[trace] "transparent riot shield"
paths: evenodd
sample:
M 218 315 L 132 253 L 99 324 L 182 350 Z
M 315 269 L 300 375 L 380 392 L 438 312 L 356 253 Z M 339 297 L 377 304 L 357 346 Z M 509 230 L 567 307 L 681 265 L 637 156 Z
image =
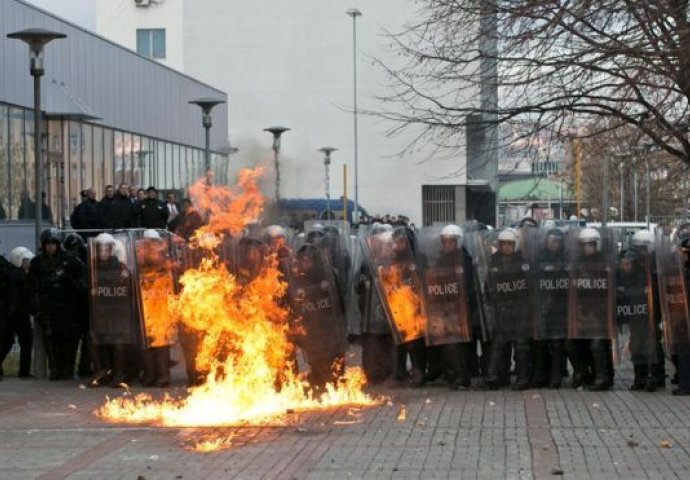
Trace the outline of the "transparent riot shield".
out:
M 246 285 L 250 283 L 259 276 L 267 261 L 268 255 L 268 251 L 267 247 L 262 241 L 255 237 L 246 237 L 238 238 L 237 242 L 235 258 L 235 270 L 232 272 L 242 285 Z
M 297 251 L 291 260 L 288 276 L 288 297 L 293 314 L 302 333 L 296 343 L 304 352 L 309 362 L 342 356 L 346 348 L 345 319 L 332 268 L 322 251 L 310 245 L 305 245 Z
M 495 230 L 491 230 L 465 229 L 464 243 L 471 256 L 473 264 L 476 302 L 477 308 L 479 315 L 479 326 L 482 340 L 490 340 L 490 333 L 495 329 L 495 318 L 493 305 L 489 300 L 487 285 L 488 265 L 490 256 L 496 251 L 496 243 L 499 232 Z
M 539 340 L 555 340 L 567 338 L 568 297 L 569 289 L 569 273 L 567 266 L 565 243 L 565 232 L 556 228 L 551 229 L 539 229 L 526 244 L 526 254 L 530 262 L 534 285 L 536 314 L 535 318 L 534 339 Z
M 362 333 L 361 327 L 362 323 L 362 310 L 360 306 L 359 282 L 363 264 L 363 248 L 362 243 L 358 237 L 354 235 L 350 237 L 350 244 L 351 260 L 349 276 L 347 284 L 347 292 L 344 303 L 346 307 L 347 333 L 353 335 L 358 335 Z
M 684 264 L 685 262 L 684 255 L 677 244 L 668 235 L 658 234 L 657 239 L 656 257 L 659 294 L 663 328 L 663 336 L 667 355 L 685 355 L 690 354 L 690 317 L 688 305 L 688 287 Z
M 137 344 L 139 334 L 139 313 L 136 302 L 136 294 L 133 273 L 136 269 L 130 238 L 125 234 L 116 234 L 108 237 L 102 236 L 88 238 L 88 260 L 90 319 L 90 334 L 95 345 L 112 344 Z
M 592 241 L 584 241 L 581 235 L 592 229 L 570 229 L 566 238 L 566 245 L 570 277 L 568 299 L 568 339 L 615 339 L 614 320 L 616 287 L 614 271 L 617 246 L 614 234 L 611 230 L 602 228 L 598 230 L 599 238 Z
M 225 265 L 226 269 L 232 274 L 236 274 L 238 270 L 238 253 L 240 239 L 238 237 L 228 234 L 223 235 L 217 248 L 218 256 L 221 263 Z
M 365 250 L 375 284 L 393 334 L 394 339 L 398 344 L 412 341 L 424 337 L 426 318 L 423 295 L 417 269 L 411 247 L 406 238 L 397 235 L 390 231 L 366 237 Z
M 502 241 L 502 230 L 491 235 L 485 235 L 480 245 L 482 250 L 479 256 L 479 264 L 478 269 L 481 273 L 483 299 L 486 303 L 485 310 L 491 314 L 486 316 L 484 328 L 488 338 L 501 342 L 519 341 L 533 338 L 532 280 L 530 273 L 530 267 L 522 249 L 522 242 L 518 231 L 512 230 L 511 234 L 514 234 L 515 242 Z M 512 247 L 506 246 L 512 243 Z
M 171 252 L 171 236 L 165 232 L 157 232 L 159 237 L 149 236 L 134 240 L 134 250 L 136 262 L 136 287 L 139 311 L 141 334 L 143 348 L 150 348 L 168 346 L 174 344 L 177 338 L 177 318 L 171 307 L 171 301 L 176 293 Z
M 658 353 L 657 349 L 659 342 L 657 335 L 656 303 L 657 297 L 655 293 L 656 288 L 655 269 L 652 255 L 645 252 L 630 248 L 623 257 L 619 260 L 616 281 L 617 288 L 616 301 L 616 319 L 619 330 L 626 329 L 629 334 L 629 348 L 632 363 L 648 365 L 656 363 Z
M 470 342 L 472 338 L 472 328 L 467 296 L 465 263 L 471 261 L 462 244 L 462 238 L 450 235 L 441 236 L 442 226 L 424 228 L 417 237 L 418 241 L 420 257 L 423 258 L 422 273 L 422 281 L 426 305 L 427 320 L 426 325 L 426 343 L 431 346 L 445 344 Z

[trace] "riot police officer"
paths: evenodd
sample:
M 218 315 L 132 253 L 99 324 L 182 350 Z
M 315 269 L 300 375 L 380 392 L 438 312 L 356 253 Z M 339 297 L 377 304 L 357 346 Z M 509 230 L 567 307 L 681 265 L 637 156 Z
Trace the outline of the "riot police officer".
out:
M 560 229 L 554 228 L 547 231 L 541 248 L 536 256 L 534 272 L 536 279 L 538 295 L 538 319 L 535 331 L 536 339 L 534 343 L 534 370 L 533 383 L 536 388 L 547 386 L 556 389 L 561 387 L 563 364 L 565 360 L 565 340 L 567 336 L 567 301 L 569 285 L 564 246 L 564 234 Z
M 613 373 L 611 345 L 613 334 L 613 308 L 612 301 L 613 277 L 609 257 L 611 253 L 606 250 L 610 245 L 603 245 L 601 233 L 594 228 L 583 228 L 577 236 L 578 244 L 573 262 L 570 268 L 570 304 L 574 307 L 569 310 L 569 330 L 568 353 L 574 370 L 572 386 L 577 389 L 583 385 L 594 391 L 609 390 L 613 385 Z
M 49 380 L 71 379 L 73 377 L 78 337 L 78 326 L 75 313 L 78 300 L 77 294 L 82 275 L 83 266 L 78 259 L 66 254 L 62 249 L 57 231 L 50 229 L 42 232 L 40 238 L 42 252 L 31 261 L 27 281 L 29 296 L 30 313 L 36 317 L 43 333 L 49 369 Z
M 492 254 L 489 260 L 486 291 L 495 315 L 490 348 L 488 372 L 483 386 L 489 390 L 509 385 L 511 344 L 514 344 L 517 377 L 513 389 L 524 390 L 530 387 L 532 362 L 531 353 L 531 343 L 532 333 L 530 283 L 528 276 L 529 266 L 519 249 L 519 238 L 516 230 L 508 228 L 502 231 L 498 236 L 498 250 Z
M 89 331 L 89 309 L 87 279 L 87 268 L 85 267 L 87 260 L 87 250 L 83 239 L 78 233 L 70 233 L 63 239 L 63 247 L 66 253 L 79 259 L 84 266 L 82 275 L 77 294 L 78 300 L 76 307 L 77 322 L 78 328 L 78 342 L 80 346 L 80 351 L 77 371 L 79 378 L 88 378 L 92 376 L 91 359 L 91 341 Z

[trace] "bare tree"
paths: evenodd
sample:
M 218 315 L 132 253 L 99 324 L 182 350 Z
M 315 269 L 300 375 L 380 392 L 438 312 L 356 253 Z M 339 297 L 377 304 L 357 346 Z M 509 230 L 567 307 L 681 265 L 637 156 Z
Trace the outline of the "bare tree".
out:
M 391 92 L 382 98 L 388 104 L 379 114 L 398 122 L 392 133 L 397 133 L 411 126 L 421 126 L 422 135 L 416 133 L 414 140 L 454 148 L 461 144 L 464 127 L 473 122 L 531 124 L 531 133 L 546 132 L 556 137 L 584 131 L 576 128 L 587 125 L 586 136 L 630 126 L 670 155 L 690 165 L 690 145 L 687 134 L 690 91 L 690 0 L 420 0 L 419 16 L 402 31 L 390 34 L 394 48 L 399 48 L 401 61 L 395 65 L 381 63 L 391 77 Z M 479 101 L 486 88 L 498 90 L 498 103 Z

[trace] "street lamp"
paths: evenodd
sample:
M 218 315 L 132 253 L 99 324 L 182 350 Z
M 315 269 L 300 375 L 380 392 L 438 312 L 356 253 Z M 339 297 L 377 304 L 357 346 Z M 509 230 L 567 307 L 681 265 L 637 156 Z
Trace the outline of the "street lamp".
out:
M 34 142 L 35 164 L 35 232 L 36 252 L 38 253 L 40 246 L 40 235 L 42 228 L 42 208 L 43 202 L 42 197 L 43 187 L 42 138 L 41 105 L 41 77 L 45 73 L 44 64 L 44 46 L 52 40 L 66 38 L 65 34 L 48 30 L 33 28 L 7 34 L 8 38 L 20 40 L 28 44 L 30 57 L 30 75 L 34 77 Z
M 327 219 L 330 220 L 331 219 L 330 196 L 330 183 L 329 168 L 331 161 L 330 154 L 338 149 L 334 147 L 323 147 L 318 150 L 324 153 L 325 181 L 325 191 L 327 203 Z
M 357 38 L 356 21 L 358 17 L 362 16 L 362 12 L 356 8 L 349 8 L 346 13 L 348 16 L 352 17 L 353 25 L 353 105 L 354 127 L 354 178 L 355 200 L 355 208 L 353 221 L 355 222 L 359 221 L 358 177 L 358 118 L 357 95 L 357 46 Z
M 226 103 L 223 100 L 206 97 L 202 97 L 190 101 L 187 103 L 196 105 L 200 107 L 202 111 L 202 125 L 205 130 L 205 175 L 208 183 L 210 183 L 210 178 L 209 173 L 211 169 L 210 140 L 210 129 L 212 125 L 212 121 L 211 110 L 217 105 Z
M 274 126 L 263 129 L 265 131 L 271 133 L 273 136 L 273 142 L 272 147 L 274 154 L 275 182 L 275 195 L 276 203 L 278 203 L 280 199 L 280 182 L 279 159 L 280 143 L 281 135 L 285 132 L 290 131 L 290 128 L 285 127 L 281 126 Z

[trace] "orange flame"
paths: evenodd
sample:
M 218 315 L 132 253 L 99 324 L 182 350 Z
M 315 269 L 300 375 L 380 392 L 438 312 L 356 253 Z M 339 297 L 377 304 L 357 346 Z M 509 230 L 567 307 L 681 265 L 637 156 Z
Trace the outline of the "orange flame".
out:
M 402 269 L 404 266 L 395 264 L 380 268 L 380 276 L 391 311 L 396 328 L 400 334 L 403 343 L 409 341 L 419 338 L 424 334 L 424 327 L 425 323 L 422 308 L 421 300 L 419 296 L 410 285 L 406 284 L 403 279 Z
M 286 289 L 275 255 L 270 256 L 256 277 L 247 282 L 238 282 L 212 251 L 218 243 L 201 241 L 205 237 L 239 233 L 250 222 L 258 218 L 265 202 L 255 184 L 263 169 L 240 171 L 238 183 L 233 189 L 207 185 L 204 180 L 197 181 L 190 189 L 197 205 L 210 214 L 209 222 L 194 233 L 197 247 L 210 250 L 198 267 L 187 270 L 180 279 L 182 293 L 170 299 L 168 304 L 174 316 L 188 329 L 201 333 L 200 345 L 196 355 L 197 368 L 206 373 L 205 384 L 188 389 L 186 397 L 176 398 L 166 395 L 158 400 L 147 394 L 109 399 L 95 414 L 110 422 L 147 423 L 163 426 L 223 426 L 243 424 L 264 425 L 271 423 L 285 424 L 287 412 L 351 405 L 373 405 L 381 402 L 364 394 L 365 378 L 360 368 L 348 367 L 338 382 L 327 385 L 318 399 L 302 375 L 294 372 L 293 347 L 289 339 L 289 312 L 283 300 Z M 210 451 L 230 447 L 230 438 L 199 441 L 195 451 Z

